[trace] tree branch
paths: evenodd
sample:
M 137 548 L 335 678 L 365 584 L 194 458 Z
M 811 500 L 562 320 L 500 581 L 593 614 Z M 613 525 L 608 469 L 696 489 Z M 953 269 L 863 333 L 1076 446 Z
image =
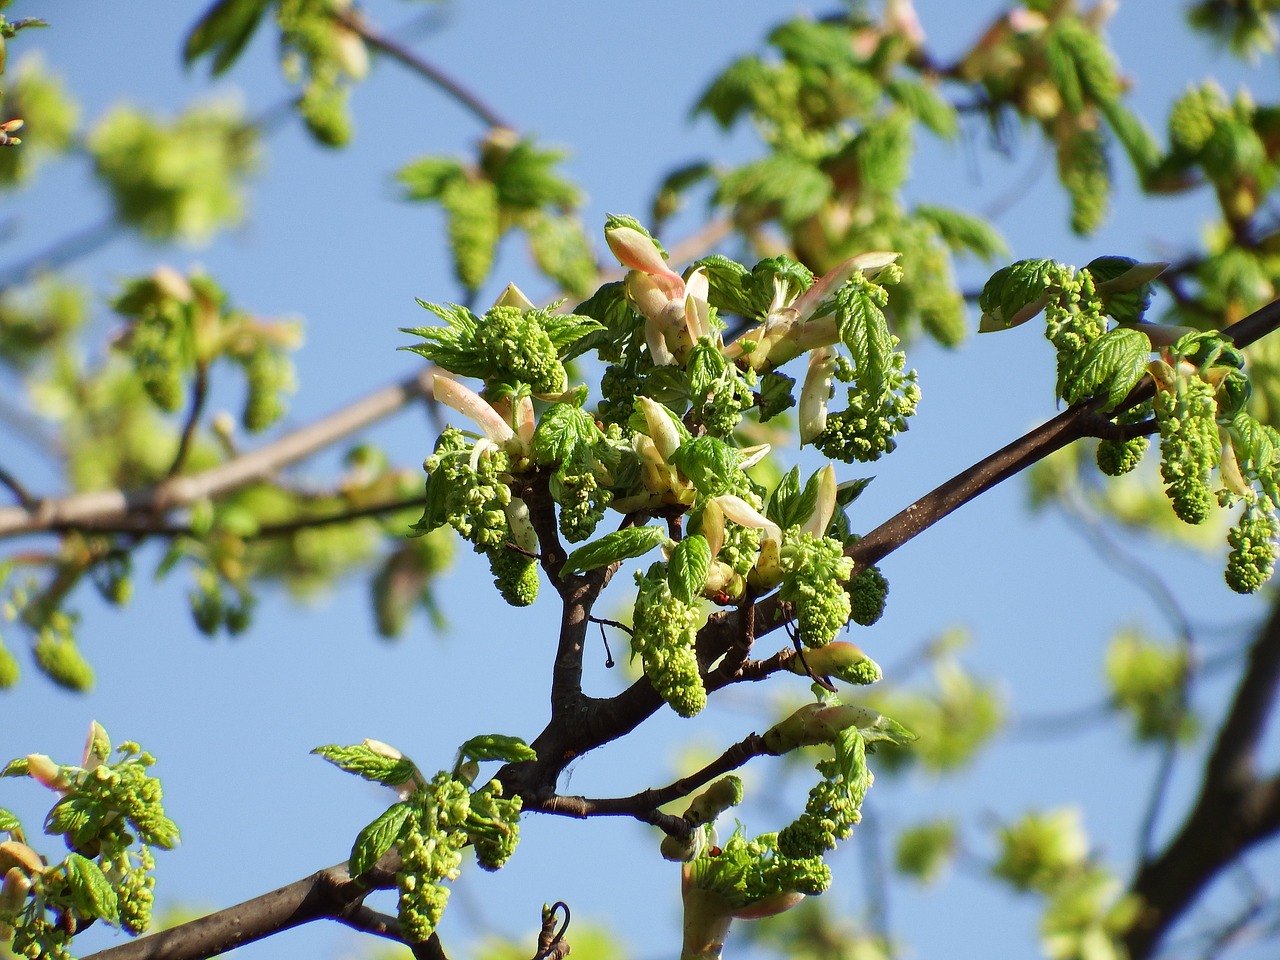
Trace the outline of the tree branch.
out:
M 401 382 L 383 388 L 318 421 L 199 474 L 173 477 L 151 487 L 135 491 L 111 490 L 73 494 L 63 498 L 40 500 L 35 506 L 0 508 L 0 538 L 32 533 L 73 530 L 130 529 L 126 521 L 154 521 L 157 515 L 243 486 L 301 460 L 395 412 L 411 402 L 431 396 L 431 367 L 425 367 L 421 372 Z
M 390 858 L 384 858 L 388 865 L 381 864 L 364 874 L 359 883 L 350 877 L 345 863 L 334 866 L 260 896 L 201 918 L 90 955 L 84 960 L 201 960 L 318 919 L 333 919 L 377 935 L 400 939 L 397 925 L 391 919 L 362 908 L 362 902 L 372 889 L 385 889 L 395 885 L 395 870 Z M 434 942 L 434 957 L 443 960 L 444 955 L 434 934 L 428 944 Z
M 1110 417 L 1151 397 L 1155 384 L 1146 376 L 1113 412 L 1104 416 L 1100 397 L 1074 406 L 953 477 L 872 530 L 844 551 L 855 560 L 854 575 L 892 553 L 919 534 L 981 494 L 1078 439 L 1094 435 Z M 538 740 L 548 745 L 568 746 L 563 761 L 553 761 L 556 776 L 572 759 L 631 732 L 664 704 L 648 679 L 642 677 L 618 695 L 605 700 L 585 700 L 585 717 L 575 717 L 572 730 L 555 716 Z M 1243 348 L 1280 326 L 1280 300 L 1267 305 L 1222 332 Z M 713 614 L 701 630 L 697 641 L 699 650 L 727 652 L 735 640 L 736 611 Z M 790 616 L 775 593 L 757 603 L 752 624 L 755 639 L 789 622 Z M 713 689 L 738 680 L 759 679 L 755 672 L 751 676 L 715 677 Z M 553 771 L 543 766 L 544 777 Z M 511 771 L 503 770 L 504 783 Z
M 1256 843 L 1280 832 L 1280 773 L 1262 781 L 1255 775 L 1256 752 L 1280 686 L 1280 605 L 1276 606 L 1251 648 L 1247 665 L 1205 767 L 1201 790 L 1182 827 L 1157 858 L 1142 864 L 1129 889 L 1143 904 L 1138 917 L 1123 939 L 1131 959 L 1138 960 L 1151 956 L 1168 930 L 1218 873 Z
M 489 127 L 514 129 L 491 107 L 457 81 L 407 47 L 381 33 L 356 11 L 342 10 L 334 13 L 335 18 L 360 37 L 370 46 L 386 54 L 441 89 Z

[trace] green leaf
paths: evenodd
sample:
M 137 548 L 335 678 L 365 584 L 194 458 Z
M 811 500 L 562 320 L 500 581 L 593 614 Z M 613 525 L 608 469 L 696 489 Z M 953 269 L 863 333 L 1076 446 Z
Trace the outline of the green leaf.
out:
M 758 392 L 759 396 L 758 404 L 760 420 L 763 424 L 796 404 L 793 391 L 796 379 L 772 370 L 761 378 Z
M 727 492 L 732 476 L 740 470 L 740 456 L 735 448 L 717 437 L 703 436 L 682 443 L 668 460 L 691 482 L 698 491 L 708 496 L 715 496 Z
M 568 210 L 579 206 L 581 199 L 578 189 L 571 183 L 555 174 L 552 169 L 567 157 L 566 151 L 556 149 L 539 149 L 531 139 L 525 138 L 508 147 L 501 143 L 490 149 L 492 141 L 486 142 L 482 151 L 482 167 L 496 187 L 498 202 L 502 207 L 520 210 L 536 210 L 546 205 Z
M 1105 410 L 1110 410 L 1119 404 L 1145 373 L 1152 349 L 1150 341 L 1145 333 L 1131 328 L 1117 327 L 1092 342 L 1086 347 L 1076 368 L 1076 378 L 1064 386 L 1063 395 L 1069 404 L 1079 403 L 1094 396 L 1106 396 Z
M 417 201 L 438 200 L 449 185 L 465 177 L 465 170 L 458 161 L 447 157 L 428 156 L 409 163 L 396 173 L 396 180 L 403 186 L 405 199 Z
M 794 225 L 816 214 L 831 194 L 834 185 L 828 175 L 809 162 L 789 154 L 774 154 L 731 171 L 722 177 L 713 199 L 713 203 L 734 205 L 744 213 L 754 217 L 778 218 L 784 225 Z
M 945 98 L 940 95 L 933 84 L 899 78 L 893 78 L 885 86 L 885 94 L 917 118 L 925 126 L 938 136 L 949 140 L 954 138 L 958 128 L 956 108 Z
M 102 821 L 104 810 L 101 804 L 85 796 L 73 794 L 62 799 L 52 808 L 45 821 L 45 832 L 49 834 L 61 834 L 66 836 L 69 846 L 76 847 L 85 845 L 95 836 Z
M 1053 261 L 1045 259 L 1028 259 L 1018 261 L 997 271 L 986 283 L 979 298 L 979 306 L 983 313 L 979 331 L 984 332 L 1007 329 L 1025 323 L 1043 310 L 1048 300 L 1047 291 L 1062 278 L 1063 268 Z
M 572 405 L 560 403 L 552 406 L 540 419 L 532 440 L 532 451 L 538 463 L 544 465 L 559 464 L 571 459 L 579 446 L 593 444 L 603 437 L 593 418 L 586 411 Z
M 326 745 L 310 751 L 320 756 L 344 770 L 354 773 L 368 780 L 392 786 L 403 784 L 413 776 L 415 769 L 411 761 L 403 757 L 390 757 L 376 751 L 365 744 L 348 746 Z
M 1006 246 L 998 231 L 986 220 L 950 208 L 931 205 L 918 205 L 913 212 L 915 216 L 928 222 L 937 232 L 947 246 L 956 251 L 967 251 L 984 260 L 992 260 L 1006 255 Z
M 497 734 L 489 734 L 471 738 L 462 744 L 458 751 L 462 757 L 478 761 L 499 760 L 507 763 L 537 760 L 537 753 L 520 738 Z
M 694 534 L 681 540 L 672 551 L 667 572 L 668 586 L 673 596 L 684 603 L 691 605 L 697 603 L 706 584 L 712 558 L 708 542 L 703 536 Z
M 13 833 L 21 830 L 21 824 L 19 819 L 10 811 L 4 808 L 0 808 L 0 831 Z
M 457 279 L 470 291 L 477 291 L 489 276 L 502 228 L 498 192 L 493 183 L 487 180 L 461 178 L 450 182 L 442 189 L 439 200 L 448 217 L 448 236 Z
M 0 772 L 0 777 L 22 777 L 28 775 L 28 761 L 26 757 L 15 759 L 9 762 Z
M 594 541 L 576 549 L 567 557 L 561 575 L 572 575 L 605 566 L 627 559 L 640 557 L 668 540 L 665 529 L 655 526 L 639 526 L 613 531 Z
M 564 356 L 569 349 L 581 339 L 591 333 L 603 329 L 603 325 L 592 317 L 575 313 L 561 314 L 541 310 L 536 312 L 539 321 L 560 356 Z
M 119 925 L 117 894 L 97 863 L 73 852 L 68 854 L 64 864 L 72 901 L 77 912 L 83 916 L 99 918 L 113 925 Z
M 383 855 L 395 844 L 408 817 L 412 811 L 412 806 L 404 801 L 393 805 L 360 831 L 353 845 L 348 866 L 348 872 L 352 878 L 358 878 L 374 866 Z
M 188 34 L 183 48 L 183 63 L 188 66 L 207 54 L 213 53 L 212 74 L 218 76 L 236 61 L 253 35 L 263 15 L 270 5 L 270 0 L 221 0 L 209 8 Z

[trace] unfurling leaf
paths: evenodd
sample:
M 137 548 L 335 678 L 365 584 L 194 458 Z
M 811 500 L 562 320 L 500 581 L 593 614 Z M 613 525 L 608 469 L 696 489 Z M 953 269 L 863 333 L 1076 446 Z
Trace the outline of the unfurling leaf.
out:
M 613 531 L 573 551 L 566 559 L 561 575 L 568 575 L 581 573 L 627 559 L 639 557 L 665 542 L 668 538 L 665 530 L 656 526 L 642 526 Z
M 497 734 L 489 734 L 471 738 L 462 744 L 459 751 L 462 756 L 478 761 L 499 760 L 506 762 L 519 762 L 537 759 L 537 753 L 520 738 Z
M 357 878 L 374 866 L 396 841 L 412 809 L 410 804 L 401 802 L 393 805 L 360 831 L 355 841 L 351 852 L 348 870 L 351 878 Z
M 696 603 L 706 584 L 712 556 L 708 542 L 702 535 L 692 535 L 681 540 L 673 550 L 669 561 L 667 579 L 672 595 L 686 604 Z

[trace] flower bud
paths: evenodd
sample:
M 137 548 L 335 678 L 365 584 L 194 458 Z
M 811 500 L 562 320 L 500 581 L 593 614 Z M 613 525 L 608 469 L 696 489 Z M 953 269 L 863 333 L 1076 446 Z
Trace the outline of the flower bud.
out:
M 24 843 L 14 840 L 10 840 L 0 843 L 0 870 L 6 874 L 6 879 L 11 870 L 17 869 L 28 875 L 42 873 L 45 869 L 45 863 L 36 851 Z
M 850 683 L 864 684 L 877 681 L 883 677 L 880 667 L 857 646 L 845 641 L 834 641 L 824 646 L 806 650 L 802 659 L 798 655 L 787 662 L 787 670 L 800 675 L 806 675 L 805 664 L 816 676 L 833 676 Z
M 811 352 L 807 371 L 798 406 L 799 422 L 799 433 L 801 445 L 809 443 L 825 430 L 827 422 L 828 402 L 833 394 L 832 383 L 838 355 L 832 347 L 824 346 Z
M 26 872 L 21 867 L 13 866 L 5 873 L 3 881 L 0 885 L 0 913 L 16 913 L 21 910 L 32 887 L 32 883 Z
M 393 760 L 398 760 L 403 759 L 403 754 L 395 748 L 381 741 L 373 739 L 365 739 L 362 744 L 376 755 Z
M 63 773 L 61 767 L 45 754 L 31 754 L 26 757 L 28 775 L 50 789 L 62 791 L 71 785 L 69 778 Z

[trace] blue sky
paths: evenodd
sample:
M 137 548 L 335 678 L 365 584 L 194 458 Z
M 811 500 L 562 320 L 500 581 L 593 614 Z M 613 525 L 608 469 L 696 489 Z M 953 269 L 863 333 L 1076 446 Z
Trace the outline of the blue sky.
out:
M 353 580 L 322 600 L 300 605 L 281 592 L 269 594 L 249 636 L 210 642 L 196 634 L 185 608 L 186 583 L 139 580 L 138 598 L 123 613 L 87 606 L 82 642 L 100 677 L 91 696 L 66 695 L 33 673 L 0 700 L 0 758 L 41 750 L 65 759 L 77 754 L 90 718 L 155 753 L 184 845 L 159 859 L 160 902 L 225 906 L 344 859 L 354 835 L 389 799 L 307 754 L 314 745 L 373 737 L 394 743 L 428 769 L 448 764 L 459 741 L 491 730 L 531 737 L 540 729 L 557 611 L 548 598 L 520 613 L 498 601 L 480 564 L 462 555 L 440 590 L 452 630 L 438 636 L 420 619 L 399 644 L 375 639 L 364 585 Z M 397 328 L 428 322 L 413 298 L 456 300 L 436 212 L 396 201 L 392 171 L 422 153 L 465 153 L 483 131 L 455 104 L 387 62 L 355 94 L 357 138 L 346 152 L 318 150 L 293 122 L 270 136 L 247 223 L 201 250 L 158 249 L 125 237 L 75 267 L 100 292 L 159 263 L 205 266 L 240 305 L 264 315 L 300 315 L 307 325 L 288 425 L 299 425 L 418 367 Z M 779 3 L 521 4 L 508 1 L 440 6 L 373 1 L 369 15 L 387 29 L 433 9 L 434 24 L 414 45 L 528 132 L 574 151 L 567 167 L 590 195 L 583 217 L 596 230 L 606 211 L 642 214 L 663 172 L 691 159 L 745 160 L 759 149 L 748 131 L 727 138 L 687 110 L 712 75 L 799 7 Z M 1028 517 L 1019 481 L 994 490 L 884 563 L 892 587 L 886 618 L 854 639 L 889 668 L 947 626 L 963 625 L 974 638 L 963 659 L 978 674 L 1001 677 L 1012 716 L 1058 715 L 1098 702 L 1103 645 L 1116 623 L 1145 619 L 1165 629 L 1151 602 L 1099 562 L 1061 519 Z M 528 816 L 518 856 L 494 877 L 466 870 L 441 933 L 451 954 L 480 931 L 527 933 L 543 901 L 568 900 L 576 918 L 612 923 L 637 959 L 670 955 L 679 945 L 677 878 L 647 828 L 610 819 L 583 823 Z M 1035 807 L 1079 803 L 1098 851 L 1125 873 L 1156 760 L 1107 726 L 1066 739 L 1005 738 L 967 774 L 945 783 L 920 774 L 876 785 L 869 810 L 886 831 L 946 809 L 981 824 Z M 1030 325 L 947 352 L 918 343 L 907 354 L 920 373 L 925 401 L 899 452 L 872 471 L 844 468 L 840 478 L 877 473 L 854 522 L 868 529 L 934 486 L 1053 413 L 1051 350 Z M 50 6 L 17 3 L 8 13 L 47 15 L 53 27 L 10 44 L 10 63 L 34 49 L 67 78 L 91 119 L 122 99 L 168 112 L 211 91 L 203 71 L 181 71 L 180 41 L 202 5 L 138 1 Z M 999 221 L 1015 257 L 1048 256 L 1080 264 L 1103 252 L 1149 257 L 1191 245 L 1211 208 L 1205 195 L 1145 205 L 1122 173 L 1114 216 L 1098 236 L 1083 241 L 1066 232 L 1066 205 L 1047 171 Z M 1034 955 L 1036 910 L 961 870 L 936 891 L 894 890 L 890 915 L 922 959 Z M 770 722 L 769 692 L 740 691 L 692 722 L 660 715 L 637 735 L 576 765 L 565 791 L 597 796 L 627 793 L 671 779 L 678 747 L 713 751 Z M 1249 73 L 1186 35 L 1170 8 L 1153 24 L 1150 4 L 1122 3 L 1110 33 L 1135 84 L 1135 106 L 1160 130 L 1168 98 L 1211 72 L 1275 96 L 1275 62 Z M 1030 137 L 999 157 L 976 121 L 955 145 L 924 141 L 907 195 L 979 212 L 1050 160 Z M 5 202 L 17 229 L 0 262 L 10 262 L 102 217 L 108 208 L 76 159 L 43 173 L 31 191 Z M 1241 625 L 1261 607 L 1229 594 L 1211 563 L 1171 552 L 1156 561 L 1197 623 Z M 285 98 L 267 30 L 213 92 L 239 97 L 254 115 Z M 1000 5 L 918 0 L 925 31 L 943 55 L 961 50 Z M 337 925 L 318 925 L 242 951 L 242 956 L 348 957 L 357 941 Z M 415 464 L 430 450 L 430 424 L 412 411 L 372 432 L 401 462 Z M 544 292 L 517 242 L 504 246 L 491 293 L 513 279 L 534 296 Z M 857 851 L 840 854 L 832 897 L 852 917 L 862 912 Z M 0 455 L 34 490 L 51 490 L 58 478 L 25 448 Z M 36 788 L 6 782 L 2 803 L 37 818 Z M 587 661 L 588 688 L 604 695 L 623 681 L 603 668 L 603 652 Z M 1168 809 L 1176 812 L 1196 784 L 1191 758 L 1181 761 Z M 1227 688 L 1222 680 L 1205 682 L 1201 704 L 1211 712 Z M 777 828 L 768 809 L 745 813 L 752 831 Z M 299 472 L 322 480 L 336 460 L 325 456 Z M 965 283 L 981 284 L 982 265 L 967 265 Z M 747 775 L 763 786 L 768 768 Z M 114 325 L 100 307 L 99 330 Z

